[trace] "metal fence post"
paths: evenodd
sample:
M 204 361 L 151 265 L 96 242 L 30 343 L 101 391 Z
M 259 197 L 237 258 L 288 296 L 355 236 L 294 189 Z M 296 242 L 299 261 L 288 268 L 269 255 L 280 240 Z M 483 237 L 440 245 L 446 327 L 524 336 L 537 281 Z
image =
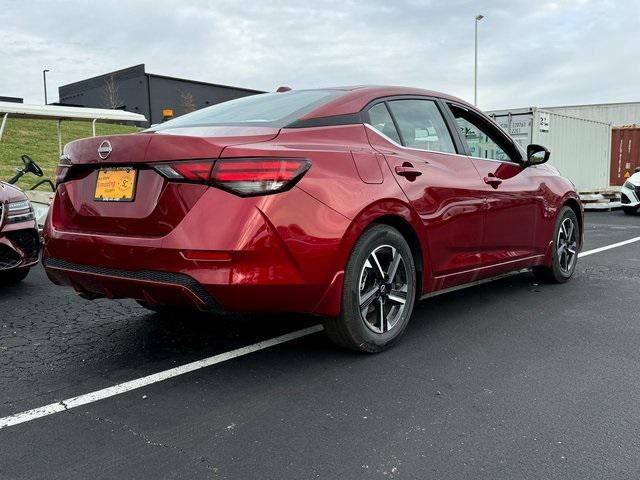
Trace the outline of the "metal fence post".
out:
M 61 120 L 58 120 L 57 123 L 57 131 L 59 150 L 59 155 L 62 155 L 62 143 L 61 124 Z
M 4 131 L 5 127 L 9 113 L 5 113 L 2 122 L 0 126 L 0 139 L 1 141 Z

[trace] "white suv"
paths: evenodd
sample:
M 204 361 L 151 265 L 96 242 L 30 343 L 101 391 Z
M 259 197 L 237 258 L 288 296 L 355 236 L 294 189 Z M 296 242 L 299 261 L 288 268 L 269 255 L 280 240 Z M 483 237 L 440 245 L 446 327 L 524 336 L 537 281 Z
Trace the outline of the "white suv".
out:
M 635 169 L 635 173 L 625 182 L 621 189 L 621 198 L 623 210 L 627 214 L 634 214 L 637 212 L 640 205 L 640 167 Z

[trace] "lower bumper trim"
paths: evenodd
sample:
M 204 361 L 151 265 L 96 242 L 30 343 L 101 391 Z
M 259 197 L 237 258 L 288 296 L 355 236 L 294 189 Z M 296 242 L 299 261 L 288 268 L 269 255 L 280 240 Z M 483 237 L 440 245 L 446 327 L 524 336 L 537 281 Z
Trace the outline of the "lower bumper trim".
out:
M 93 266 L 84 264 L 77 264 L 60 259 L 51 257 L 47 257 L 43 259 L 44 268 L 48 268 L 80 273 L 106 276 L 114 278 L 125 279 L 179 286 L 188 290 L 202 301 L 207 306 L 208 310 L 215 311 L 220 310 L 217 303 L 200 283 L 191 277 L 185 274 L 148 270 L 132 271 Z

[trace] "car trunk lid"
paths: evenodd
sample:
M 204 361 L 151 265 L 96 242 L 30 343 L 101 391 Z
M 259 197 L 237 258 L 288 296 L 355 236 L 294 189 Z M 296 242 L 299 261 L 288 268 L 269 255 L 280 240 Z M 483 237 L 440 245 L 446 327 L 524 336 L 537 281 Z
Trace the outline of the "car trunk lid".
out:
M 279 129 L 258 127 L 199 127 L 165 130 L 160 133 L 146 133 L 89 138 L 72 142 L 66 146 L 61 169 L 66 171 L 58 176 L 65 179 L 58 187 L 56 204 L 52 216 L 53 226 L 63 230 L 116 235 L 163 236 L 172 231 L 209 187 L 205 185 L 169 182 L 151 167 L 158 162 L 219 158 L 224 149 L 229 146 L 268 141 L 276 137 Z M 101 171 L 120 169 L 127 172 L 128 180 L 132 180 L 131 197 L 124 197 L 119 202 L 96 198 L 98 179 Z

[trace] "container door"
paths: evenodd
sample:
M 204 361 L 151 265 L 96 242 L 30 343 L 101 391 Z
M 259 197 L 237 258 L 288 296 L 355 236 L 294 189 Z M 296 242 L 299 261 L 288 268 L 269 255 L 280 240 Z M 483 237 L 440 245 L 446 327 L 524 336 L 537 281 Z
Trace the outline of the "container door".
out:
M 626 127 L 624 128 L 614 128 L 612 131 L 611 154 L 610 185 L 615 186 L 621 186 L 630 176 L 634 174 L 636 168 L 640 168 L 640 128 L 636 127 Z

